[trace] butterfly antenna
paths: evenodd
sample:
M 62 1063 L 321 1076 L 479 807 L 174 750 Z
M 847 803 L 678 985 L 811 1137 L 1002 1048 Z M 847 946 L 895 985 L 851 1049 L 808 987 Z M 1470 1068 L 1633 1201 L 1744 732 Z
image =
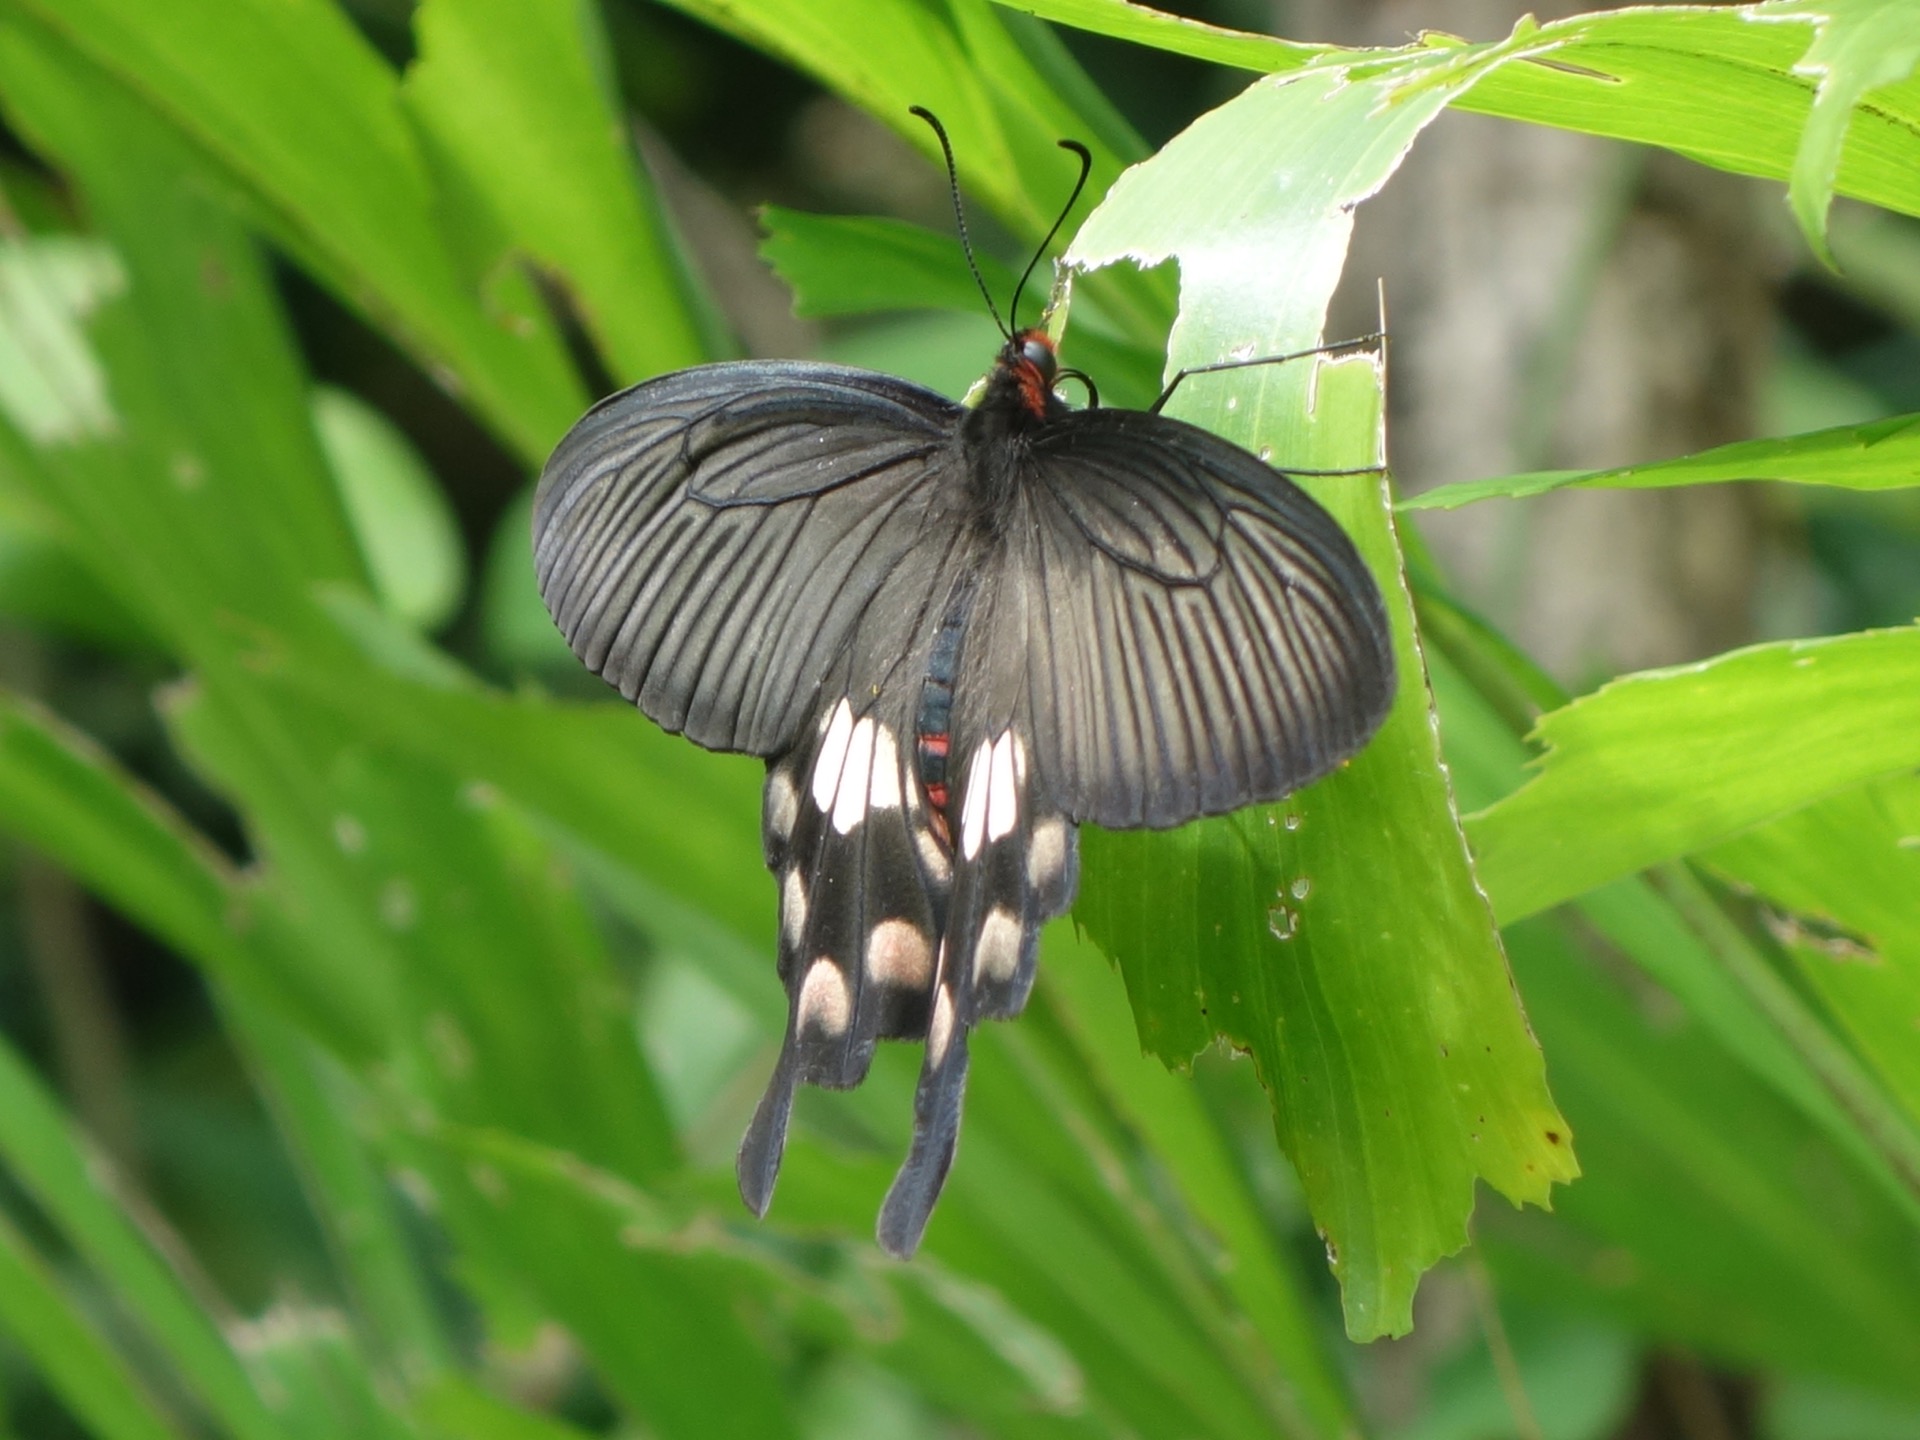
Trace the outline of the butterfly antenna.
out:
M 1011 338 L 1011 333 L 1001 318 L 975 259 L 968 232 L 957 176 L 957 170 L 951 145 L 947 133 L 938 119 L 929 109 L 917 105 L 910 107 L 910 113 L 926 122 L 935 133 L 944 156 L 958 232 L 968 266 L 996 324 L 1005 338 Z
M 1074 153 L 1080 159 L 1080 173 L 1068 200 L 1033 256 L 1017 284 L 1010 307 L 1009 318 L 1017 324 L 1017 313 L 1021 295 L 1029 279 L 1081 195 L 1090 173 L 1092 162 L 1090 153 L 1086 147 L 1077 141 L 1063 139 L 1057 142 L 1060 147 Z

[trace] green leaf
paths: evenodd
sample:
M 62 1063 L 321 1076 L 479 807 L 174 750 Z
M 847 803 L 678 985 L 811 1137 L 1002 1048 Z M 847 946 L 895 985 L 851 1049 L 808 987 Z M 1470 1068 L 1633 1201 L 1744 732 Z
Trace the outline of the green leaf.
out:
M 935 1257 L 1014 1299 L 1020 1312 L 1066 1346 L 1113 1431 L 1129 1421 L 1143 1433 L 1235 1435 L 1308 1434 L 1296 1395 L 1275 1382 L 1268 1361 L 1235 1333 L 1234 1317 L 1217 1303 L 1199 1303 L 1187 1289 L 1193 1278 L 1159 1217 L 1125 1223 L 1126 1208 L 1144 1211 L 1145 1187 L 1124 1172 L 1124 1141 L 1098 1125 L 1098 1111 L 1075 1092 L 1085 1079 L 1047 1055 L 1053 1044 L 1041 1017 L 1030 1012 L 1016 1029 L 995 1032 L 980 1045 L 969 1084 L 968 1160 L 950 1177 L 929 1245 Z
M 1086 138 L 1096 157 L 1090 192 L 1097 195 L 1114 179 L 1120 154 L 1130 158 L 1142 148 L 1136 137 L 1106 133 L 1066 104 L 986 0 L 964 0 L 934 9 L 906 0 L 764 0 L 747 8 L 714 0 L 675 0 L 676 7 L 754 44 L 819 79 L 892 128 L 936 163 L 940 152 L 930 130 L 908 112 L 916 103 L 938 114 L 950 133 L 963 181 L 1019 232 L 1036 239 L 1048 228 L 1065 189 L 1060 177 L 1072 175 L 1054 141 L 1061 136 Z
M 565 704 L 530 695 L 503 695 L 462 679 L 458 683 L 309 654 L 298 664 L 255 669 L 253 677 L 276 702 L 308 712 L 317 733 L 344 732 L 485 786 L 661 884 L 754 944 L 771 944 L 775 904 L 761 855 L 758 822 L 763 767 L 750 757 L 712 757 L 655 727 L 624 702 Z M 262 775 L 253 781 L 264 804 L 276 794 Z M 742 906 L 742 889 L 764 896 L 765 905 Z M 378 617 L 368 617 L 363 643 L 377 633 Z M 330 811 L 317 811 L 320 830 L 331 828 Z M 302 822 L 289 821 L 290 834 L 303 834 Z
M 298 1163 L 316 1217 L 329 1236 L 359 1318 L 391 1374 L 418 1376 L 445 1372 L 452 1365 L 452 1347 L 443 1331 L 444 1316 L 415 1252 L 414 1239 L 396 1209 L 396 1196 L 360 1127 L 361 1095 L 315 1041 L 314 1035 L 229 991 L 221 996 L 223 1019 L 277 1123 L 280 1134 Z
M 794 292 L 796 314 L 805 317 L 843 316 L 889 310 L 946 309 L 979 314 L 984 303 L 956 238 L 890 218 L 823 216 L 768 205 L 760 212 L 765 234 L 759 254 Z M 991 255 L 977 256 L 989 294 L 1010 298 L 1018 277 Z
M 1853 1245 L 1836 1283 L 1811 1267 L 1818 1286 L 1834 1290 L 1818 1304 L 1845 1309 L 1842 1290 L 1883 1262 L 1875 1247 L 1894 1244 L 1920 1214 L 1912 1179 L 1912 1146 L 1801 997 L 1784 986 L 1749 941 L 1678 866 L 1666 866 L 1654 880 L 1619 880 L 1576 901 L 1589 959 L 1565 943 L 1572 928 L 1523 923 L 1509 933 L 1529 1009 L 1555 1062 L 1556 1086 L 1581 1137 L 1587 1177 L 1562 1200 L 1551 1223 L 1488 1217 L 1486 1227 L 1506 1281 L 1558 1309 L 1599 1307 L 1648 1329 L 1750 1364 L 1756 1344 L 1775 1362 L 1803 1328 L 1800 1272 L 1808 1269 L 1797 1249 L 1783 1271 L 1775 1247 Z M 1443 691 L 1443 729 L 1455 774 L 1505 774 L 1500 791 L 1517 787 L 1523 748 L 1517 735 L 1473 708 L 1461 710 L 1457 686 Z M 1726 1109 L 1738 1113 L 1732 1133 L 1767 1132 L 1766 1153 L 1801 1155 L 1791 1174 L 1723 1175 L 1716 1154 L 1695 1154 L 1695 1135 L 1722 1136 Z M 1448 624 L 1442 632 L 1476 674 L 1527 667 L 1466 627 Z M 1795 1241 L 1787 1213 L 1818 1214 L 1836 1205 L 1847 1237 Z M 1657 1106 L 1618 1090 L 1621 1075 L 1645 1078 L 1663 1098 Z M 1684 1155 L 1672 1204 L 1662 1168 L 1673 1153 Z M 1600 1125 L 1603 1167 L 1595 1162 L 1592 1125 Z
M 1668 864 L 1651 880 L 1630 877 L 1593 890 L 1575 902 L 1583 920 L 1683 1006 L 1725 1052 L 1809 1120 L 1899 1207 L 1920 1222 L 1920 1194 L 1912 1186 L 1920 1172 L 1920 1140 L 1893 1114 L 1799 996 L 1783 984 L 1743 931 L 1729 920 L 1682 867 Z M 1537 690 L 1545 704 L 1565 703 L 1525 660 L 1434 595 L 1422 594 L 1429 640 L 1438 632 L 1448 648 L 1430 659 L 1450 771 L 1485 804 L 1520 789 L 1526 752 L 1518 732 L 1528 718 L 1503 723 L 1444 657 L 1457 656 L 1490 691 Z
M 1597 1440 L 1616 1433 L 1633 1410 L 1641 1383 L 1642 1360 L 1634 1336 L 1620 1328 L 1565 1315 L 1564 1307 L 1525 1306 L 1502 1302 L 1499 1317 L 1512 1353 L 1512 1374 L 1502 1374 L 1486 1337 L 1474 1336 L 1427 1375 L 1428 1400 L 1408 1423 L 1382 1430 L 1388 1440 L 1476 1440 L 1530 1433 L 1518 1428 L 1511 1388 L 1516 1379 L 1535 1417 L 1534 1440 Z
M 282 1302 L 237 1330 L 236 1341 L 265 1388 L 275 1396 L 278 1410 L 287 1417 L 289 1433 L 310 1440 L 330 1440 L 346 1434 L 371 1440 L 404 1440 L 419 1433 L 389 1402 L 362 1346 L 338 1311 L 295 1302 Z
M 618 378 L 631 381 L 707 359 L 705 345 L 683 293 L 688 283 L 630 149 L 622 140 L 622 113 L 605 72 L 605 42 L 594 7 L 565 0 L 427 0 L 413 15 L 419 54 L 402 87 L 409 108 L 521 252 L 563 276 L 582 319 Z
M 0 237 L 0 412 L 32 443 L 40 446 L 87 436 L 109 436 L 117 428 L 100 363 L 85 339 L 83 321 L 103 302 L 124 292 L 127 278 L 113 251 L 96 240 L 58 236 Z
M 1837 795 L 1704 852 L 1700 858 L 1710 867 L 1782 908 L 1775 927 L 1807 984 L 1818 994 L 1916 1127 L 1920 1122 L 1920 922 L 1912 898 L 1920 893 L 1920 780 L 1903 773 Z
M 1766 1432 L 1780 1440 L 1902 1440 L 1920 1430 L 1920 1405 L 1808 1377 L 1792 1376 L 1770 1388 L 1765 1411 Z
M 1127 0 L 998 0 L 1004 5 L 1057 23 L 1207 61 L 1262 72 L 1278 72 L 1293 69 L 1321 56 L 1336 52 L 1336 47 L 1303 45 L 1268 36 L 1247 33 L 1156 10 Z
M 1795 67 L 1795 73 L 1817 80 L 1812 109 L 1793 164 L 1789 193 L 1791 207 L 1811 247 L 1831 266 L 1833 262 L 1827 243 L 1827 219 L 1847 132 L 1870 93 L 1910 77 L 1920 59 L 1920 22 L 1903 0 L 1788 0 L 1760 8 L 1756 18 L 1777 21 L 1805 20 L 1814 24 L 1814 38 Z
M 376 594 L 390 613 L 421 630 L 434 630 L 451 618 L 460 602 L 465 583 L 465 554 L 456 518 L 436 481 L 398 426 L 349 392 L 324 385 L 316 389 L 312 400 L 314 423 L 359 543 Z
M 1714 168 L 1784 180 L 1809 156 L 1805 138 L 1814 97 L 1812 83 L 1801 69 L 1817 32 L 1788 0 L 1743 7 L 1633 7 L 1580 15 L 1540 26 L 1525 53 L 1531 63 L 1503 65 L 1460 102 L 1460 108 L 1668 148 Z M 1824 121 L 1845 128 L 1844 144 L 1823 160 L 1837 191 L 1909 214 L 1920 213 L 1920 87 L 1906 82 L 1877 92 L 1873 105 L 1834 110 Z
M 1181 1200 L 1212 1244 L 1233 1261 L 1219 1278 L 1258 1335 L 1265 1354 L 1274 1358 L 1297 1433 L 1334 1435 L 1354 1427 L 1353 1407 L 1320 1333 L 1319 1319 L 1295 1260 L 1283 1251 L 1229 1154 L 1225 1138 L 1206 1111 L 1194 1086 L 1141 1052 L 1123 992 L 1091 946 L 1064 923 L 1046 931 L 1042 967 L 1042 995 L 1085 1054 L 1103 1094 L 1142 1137 L 1179 1190 Z
M 1831 1043 L 1813 1012 L 1777 981 L 1765 961 L 1683 873 L 1671 867 L 1652 883 L 1637 878 L 1615 882 L 1583 896 L 1576 904 L 1584 922 L 1642 967 L 1646 975 L 1685 1007 L 1728 1056 L 1796 1108 L 1915 1221 L 1920 1223 L 1920 1195 L 1914 1191 L 1913 1137 L 1881 1123 L 1880 1104 L 1861 1087 L 1857 1067 L 1834 1063 Z
M 229 898 L 224 863 L 201 837 L 101 753 L 90 739 L 20 697 L 0 696 L 0 817 L 10 832 L 42 850 L 139 923 L 181 952 L 206 956 L 215 964 L 238 963 L 227 924 Z
M 1071 234 L 1077 219 L 1113 181 L 1122 163 L 1144 154 L 1144 145 L 1081 72 L 1054 35 L 1022 16 L 1004 14 L 986 0 L 960 0 L 932 9 L 913 0 L 767 0 L 745 7 L 719 0 L 673 0 L 677 7 L 793 64 L 896 130 L 935 165 L 943 163 L 931 130 L 909 112 L 915 104 L 933 110 L 949 130 L 961 182 L 1019 236 L 1036 244 L 1054 222 L 1073 179 L 1072 162 L 1055 144 L 1060 137 L 1088 144 L 1094 161 L 1086 191 L 1061 229 Z M 1086 284 L 1112 326 L 1132 344 L 1156 344 L 1164 333 L 1171 295 L 1158 279 L 1093 277 Z
M 123 653 L 152 654 L 162 649 L 157 636 L 78 560 L 59 532 L 59 523 L 25 492 L 17 474 L 11 488 L 0 478 L 0 612 L 44 632 L 70 637 L 97 648 Z M 6 441 L 0 439 L 0 477 L 8 472 Z
M 1799 1113 L 1730 1060 L 1704 1027 L 1665 994 L 1580 953 L 1554 918 L 1540 917 L 1509 928 L 1508 939 L 1531 1018 L 1554 1061 L 1555 1088 L 1580 1136 L 1585 1175 L 1556 1202 L 1554 1215 L 1490 1213 L 1479 1230 L 1506 1293 L 1554 1306 L 1610 1314 L 1650 1336 L 1685 1345 L 1732 1365 L 1825 1373 L 1894 1393 L 1920 1394 L 1911 1356 L 1920 1352 L 1920 1315 L 1911 1301 L 1920 1284 L 1910 1211 L 1895 1205 Z
M 1538 773 L 1522 790 L 1468 820 L 1482 881 L 1502 923 L 1521 918 L 1660 861 L 1684 855 L 1867 779 L 1920 765 L 1920 630 L 1909 628 L 1751 647 L 1707 662 L 1625 677 L 1542 718 L 1535 735 L 1547 748 Z
M 308 417 L 306 386 L 262 261 L 185 147 L 136 103 L 28 23 L 0 18 L 0 92 L 27 132 L 73 174 L 95 223 L 111 238 L 126 281 L 124 292 L 100 305 L 89 328 L 93 348 L 108 377 L 117 436 L 42 447 L 9 462 L 96 576 L 176 647 L 229 649 L 250 626 L 313 633 L 304 587 L 316 581 L 358 579 L 359 560 Z
M 226 676 L 197 703 L 175 705 L 169 718 L 198 764 L 247 807 L 279 882 L 275 892 L 294 913 L 321 910 L 373 961 L 385 967 L 394 998 L 391 1039 L 416 1060 L 408 1080 L 447 1120 L 506 1126 L 636 1180 L 653 1179 L 672 1164 L 675 1142 L 573 885 L 517 812 L 493 791 L 424 756 L 397 754 L 330 710 Z M 303 794 L 292 796 L 259 769 L 253 752 L 262 710 L 302 773 L 315 778 Z M 559 1025 L 530 1029 L 524 1018 L 537 1008 L 564 1018 Z M 355 698 L 365 698 L 382 680 L 370 672 L 350 685 Z M 340 963 L 335 941 L 317 946 L 311 964 Z
M 1278 808 L 1251 810 L 1165 835 L 1087 833 L 1080 919 L 1125 974 L 1144 1046 L 1180 1066 L 1218 1035 L 1252 1053 L 1345 1292 L 1348 1332 L 1358 1339 L 1405 1331 L 1419 1273 L 1464 1243 L 1476 1176 L 1515 1200 L 1544 1201 L 1551 1184 L 1575 1173 L 1570 1150 L 1454 822 L 1381 485 L 1326 479 L 1313 485 L 1382 578 L 1395 619 L 1401 697 L 1380 736 L 1344 770 Z M 1077 265 L 1179 258 L 1182 301 L 1168 368 L 1305 349 L 1315 344 L 1351 231 L 1351 206 L 1379 187 L 1464 75 L 1390 105 L 1384 83 L 1328 72 L 1257 85 L 1199 122 L 1117 185 L 1068 253 Z M 1291 468 L 1367 464 L 1378 442 L 1379 375 L 1370 363 L 1313 361 L 1196 378 L 1175 397 L 1182 414 Z
M 535 1294 L 582 1344 L 611 1393 L 662 1437 L 794 1435 L 796 1429 L 770 1356 L 744 1322 L 753 1295 L 782 1288 L 776 1272 L 714 1224 L 682 1228 L 659 1202 L 565 1153 L 550 1151 L 503 1132 L 438 1129 L 419 1137 L 412 1149 L 432 1182 L 447 1223 L 475 1260 L 498 1269 Z
M 175 136 L 70 55 L 49 49 L 31 28 L 0 22 L 0 68 L 9 102 L 31 111 L 42 140 L 75 170 L 95 218 L 114 235 L 128 281 L 125 294 L 100 308 L 89 336 L 110 382 L 118 434 L 36 449 L 0 423 L 0 462 L 50 517 L 97 580 L 176 648 L 217 669 L 240 650 L 255 658 L 299 643 L 310 658 L 338 635 L 311 604 L 311 585 L 358 576 L 358 557 L 308 415 L 306 388 L 259 256 Z M 22 782 L 40 787 L 48 802 L 36 821 L 91 883 L 249 995 L 288 1010 L 347 1051 L 366 1046 L 390 1008 L 391 973 L 374 942 L 315 964 L 297 918 L 266 902 L 240 908 L 247 939 L 236 944 L 229 917 L 191 929 L 176 896 L 127 889 L 89 850 L 128 842 L 110 831 L 128 820 L 97 797 L 112 786 L 55 757 L 33 754 Z M 256 709 L 258 769 L 275 795 L 305 783 L 298 763 Z M 88 789 L 107 812 L 87 835 L 66 835 L 50 812 L 67 784 Z
M 101 899 L 240 995 L 299 1019 L 308 1030 L 351 1048 L 371 1027 L 363 1002 L 339 971 L 303 986 L 305 977 L 280 965 L 285 938 L 271 913 L 258 910 L 209 842 L 80 734 L 17 696 L 0 698 L 0 826 L 54 859 Z
M 1595 471 L 1549 471 L 1441 486 L 1400 502 L 1400 510 L 1453 509 L 1488 498 L 1521 498 L 1566 488 L 1656 488 L 1731 481 L 1778 480 L 1864 491 L 1876 491 L 1920 485 L 1920 415 L 1902 415 L 1862 425 L 1849 425 L 1786 438 L 1737 442 L 1674 460 Z
M 183 136 L 247 203 L 253 215 L 347 303 L 360 309 L 481 414 L 526 460 L 538 461 L 585 400 L 558 337 L 523 279 L 496 282 L 483 306 L 479 283 L 505 258 L 496 254 L 471 265 L 439 225 L 445 196 L 404 115 L 396 78 L 338 7 L 323 0 L 187 0 L 154 7 L 141 0 L 21 0 L 8 30 L 14 40 L 123 90 L 120 103 L 139 110 L 144 128 Z M 10 94 L 9 105 L 24 109 L 30 102 Z
M 414 1412 L 430 1432 L 450 1440 L 585 1440 L 589 1433 L 544 1414 L 522 1409 L 451 1373 L 429 1384 L 414 1400 Z
M 0 1212 L 0 1322 L 41 1369 L 55 1393 L 102 1440 L 178 1440 L 182 1436 L 130 1372 L 124 1360 L 107 1346 L 9 1221 Z
M 759 252 L 796 294 L 796 313 L 809 316 L 855 315 L 889 311 L 948 311 L 981 322 L 963 327 L 943 324 L 948 317 L 906 316 L 832 337 L 825 347 L 827 357 L 916 380 L 955 398 L 963 397 L 981 375 L 999 340 L 986 321 L 989 313 L 957 238 L 880 217 L 830 217 L 768 207 L 761 214 L 768 231 Z M 1100 309 L 1098 294 L 1076 298 L 1069 362 L 1090 377 L 1104 403 L 1143 408 L 1158 396 L 1161 351 L 1130 340 L 1123 325 Z M 989 255 L 977 257 L 987 290 L 999 310 L 1011 305 L 1019 276 Z M 1022 295 L 1022 317 L 1030 323 L 1042 300 L 1037 272 Z
M 1462 67 L 1500 60 L 1451 101 L 1457 108 L 1668 148 L 1717 169 L 1796 181 L 1795 204 L 1817 249 L 1824 229 L 1824 195 L 1836 190 L 1908 214 L 1920 213 L 1920 91 L 1912 76 L 1911 19 L 1898 0 L 1769 0 L 1743 7 L 1635 6 L 1577 15 L 1543 24 L 1526 18 L 1508 40 L 1480 46 L 1435 33 L 1402 50 L 1347 51 L 1299 46 L 1195 24 L 1117 0 L 1005 0 L 1053 20 L 1208 60 L 1264 71 L 1288 71 L 1306 63 L 1364 65 L 1378 77 L 1424 83 L 1434 51 L 1451 52 Z M 1815 110 L 1815 71 L 1838 77 Z
M 571 677 L 579 672 L 579 664 L 555 625 L 539 595 L 530 540 L 534 492 L 530 485 L 504 510 L 489 541 L 480 582 L 480 621 L 489 657 L 511 670 L 554 669 Z
M 874 319 L 828 338 L 821 347 L 821 359 L 873 370 L 923 386 L 960 403 L 979 381 L 986 365 L 1005 342 L 983 307 L 970 316 L 960 311 L 927 311 Z
M 1014 1314 L 997 1323 L 1032 1388 L 1058 1406 L 1080 1393 L 1105 1433 L 1130 1425 L 1142 1433 L 1311 1436 L 1297 1393 L 1276 1378 L 1271 1357 L 1249 1344 L 1242 1317 L 1220 1303 L 1213 1271 L 1164 1213 L 1156 1166 L 1133 1164 L 1132 1138 L 1089 1088 L 1086 1060 L 1037 1005 L 1016 1024 L 975 1030 L 963 1157 L 951 1172 L 916 1265 L 938 1266 L 1004 1299 Z M 791 1144 L 774 1210 L 776 1220 L 820 1237 L 870 1225 L 907 1138 L 916 1058 L 883 1048 L 871 1077 L 845 1101 L 879 1141 L 859 1151 L 833 1133 Z M 1023 1337 L 1011 1325 L 1016 1317 L 1039 1335 Z
M 117 1193 L 109 1163 L 87 1146 L 12 1047 L 0 1039 L 0 1154 L 12 1175 L 55 1224 L 157 1346 L 174 1373 L 238 1440 L 274 1440 L 283 1433 L 209 1316 L 153 1244 L 128 1220 L 126 1197 Z M 43 1310 L 39 1323 L 56 1324 L 58 1317 Z M 0 1296 L 12 1289 L 0 1276 Z M 14 1264 L 24 1266 L 24 1257 L 14 1255 Z

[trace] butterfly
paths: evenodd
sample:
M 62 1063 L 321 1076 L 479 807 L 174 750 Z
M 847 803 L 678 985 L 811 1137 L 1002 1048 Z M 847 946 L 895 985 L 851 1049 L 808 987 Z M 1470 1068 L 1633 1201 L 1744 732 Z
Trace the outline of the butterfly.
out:
M 599 403 L 560 441 L 538 482 L 533 529 L 537 579 L 545 604 L 576 655 L 656 723 L 707 748 L 764 757 L 763 849 L 779 893 L 778 967 L 790 1008 L 783 1047 L 738 1154 L 739 1191 L 756 1216 L 770 1205 L 797 1085 L 857 1086 L 882 1038 L 924 1042 L 910 1150 L 880 1210 L 878 1243 L 901 1258 L 915 1252 L 955 1156 L 973 1026 L 1020 1013 L 1033 986 L 1039 929 L 1072 905 L 1078 877 L 1077 826 L 1166 827 L 1281 797 L 1326 774 L 1363 746 L 1386 716 L 1396 684 L 1390 631 L 1380 591 L 1342 528 L 1295 484 L 1244 449 L 1157 411 L 1069 407 L 1054 387 L 1067 374 L 1045 329 L 1002 327 L 1007 339 L 971 406 L 887 375 L 827 363 L 759 360 L 706 364 L 654 378 Z

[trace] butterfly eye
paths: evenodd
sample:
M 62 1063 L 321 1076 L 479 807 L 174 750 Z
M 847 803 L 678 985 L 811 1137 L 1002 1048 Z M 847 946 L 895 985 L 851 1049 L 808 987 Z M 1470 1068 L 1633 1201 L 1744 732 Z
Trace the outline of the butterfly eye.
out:
M 1046 382 L 1051 382 L 1057 370 L 1057 359 L 1052 349 L 1042 339 L 1030 338 L 1021 342 L 1020 353 L 1022 359 L 1036 368 Z

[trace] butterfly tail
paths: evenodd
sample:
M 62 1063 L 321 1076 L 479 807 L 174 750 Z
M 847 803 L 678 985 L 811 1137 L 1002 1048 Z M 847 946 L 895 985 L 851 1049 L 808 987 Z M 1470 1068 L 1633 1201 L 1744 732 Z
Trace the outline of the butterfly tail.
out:
M 744 1136 L 736 1161 L 736 1174 L 740 1195 L 747 1208 L 758 1218 L 766 1216 L 783 1157 L 796 1082 L 796 1070 L 792 1048 L 784 1046 L 773 1075 Z
M 943 943 L 934 991 L 921 1077 L 916 1091 L 914 1133 L 910 1151 L 888 1192 L 879 1216 L 875 1235 L 883 1251 L 904 1260 L 915 1254 L 952 1164 L 956 1149 L 968 1068 L 968 1027 L 958 1016 L 956 994 L 965 977 L 954 974 L 949 967 L 950 951 Z

